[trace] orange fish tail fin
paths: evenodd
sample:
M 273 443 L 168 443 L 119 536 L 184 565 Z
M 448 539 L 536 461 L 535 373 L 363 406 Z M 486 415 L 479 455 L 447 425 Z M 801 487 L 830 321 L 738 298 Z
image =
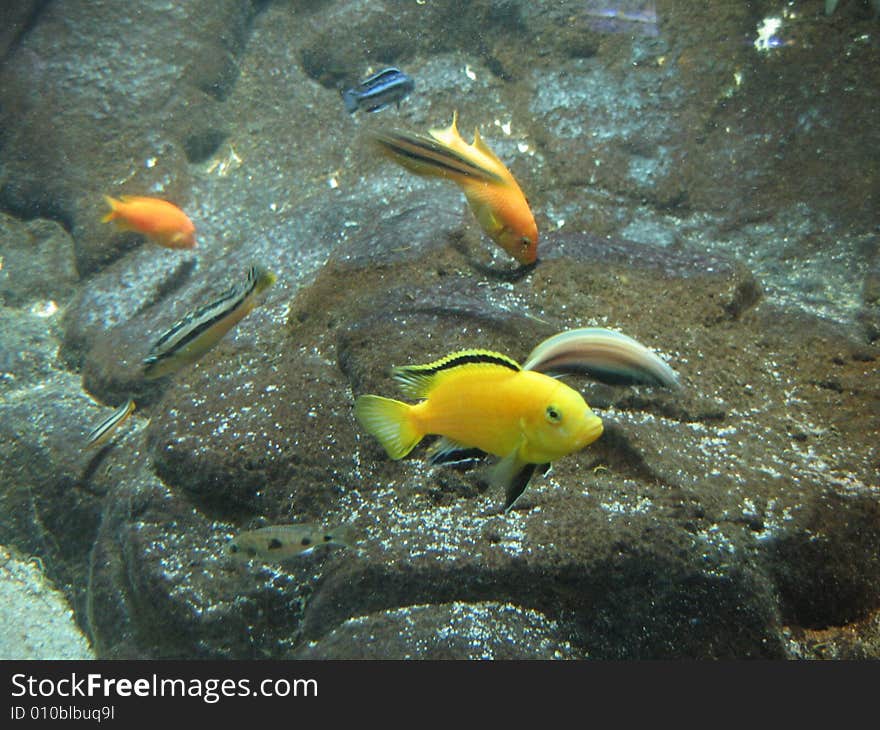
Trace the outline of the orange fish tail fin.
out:
M 379 440 L 391 459 L 398 460 L 406 456 L 422 438 L 423 434 L 419 433 L 412 422 L 410 405 L 402 402 L 373 395 L 358 396 L 355 406 L 355 416 L 364 429 Z
M 117 207 L 121 202 L 107 195 L 104 195 L 105 202 L 110 206 L 110 210 L 101 220 L 102 223 L 110 222 L 115 219 L 118 215 Z

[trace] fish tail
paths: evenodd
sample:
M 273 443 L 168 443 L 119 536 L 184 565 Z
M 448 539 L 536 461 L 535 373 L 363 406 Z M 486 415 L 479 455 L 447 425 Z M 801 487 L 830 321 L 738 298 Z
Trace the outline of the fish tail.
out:
M 344 106 L 347 112 L 351 114 L 357 111 L 358 105 L 357 94 L 354 89 L 342 90 L 341 94 Z
M 345 523 L 330 531 L 334 541 L 347 547 L 351 547 L 358 542 L 360 537 L 358 532 L 352 524 Z
M 110 222 L 118 216 L 117 207 L 121 202 L 107 195 L 104 195 L 105 202 L 109 205 L 111 210 L 101 219 L 102 223 Z
M 391 459 L 398 460 L 406 456 L 423 437 L 412 422 L 410 405 L 402 402 L 373 395 L 363 395 L 358 397 L 355 406 L 355 417 L 364 429 L 379 440 Z

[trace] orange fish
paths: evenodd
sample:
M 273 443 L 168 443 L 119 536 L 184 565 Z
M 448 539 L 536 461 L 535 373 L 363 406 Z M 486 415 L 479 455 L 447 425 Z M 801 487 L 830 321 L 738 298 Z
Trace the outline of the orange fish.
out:
M 513 176 L 491 149 L 485 144 L 476 129 L 472 146 L 466 143 L 457 131 L 457 112 L 454 111 L 452 123 L 449 128 L 430 130 L 428 136 L 398 131 L 374 134 L 374 139 L 388 156 L 410 171 L 423 176 L 435 176 L 450 179 L 461 187 L 473 212 L 484 231 L 511 256 L 522 264 L 532 264 L 537 258 L 538 231 L 533 215 L 525 196 Z
M 121 196 L 118 200 L 105 195 L 105 200 L 112 210 L 102 218 L 102 222 L 114 221 L 121 230 L 138 232 L 148 237 L 161 246 L 174 249 L 190 249 L 196 247 L 195 234 L 195 226 L 181 209 L 169 202 L 157 198 L 134 196 Z

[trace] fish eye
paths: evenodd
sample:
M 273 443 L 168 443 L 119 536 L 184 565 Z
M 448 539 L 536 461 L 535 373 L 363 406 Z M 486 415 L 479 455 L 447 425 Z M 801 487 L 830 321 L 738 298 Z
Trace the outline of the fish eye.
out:
M 307 537 L 303 537 L 305 538 L 302 538 L 300 543 L 303 547 L 308 546 L 311 544 L 311 539 Z
M 333 536 L 331 535 L 324 535 L 324 537 L 323 538 L 325 542 L 329 542 L 333 540 Z
M 532 244 L 531 240 L 527 237 L 522 237 L 520 241 L 521 246 L 523 250 L 527 250 Z
M 545 415 L 549 423 L 557 423 L 561 422 L 562 418 L 562 414 L 557 407 L 553 405 L 550 405 L 546 408 Z

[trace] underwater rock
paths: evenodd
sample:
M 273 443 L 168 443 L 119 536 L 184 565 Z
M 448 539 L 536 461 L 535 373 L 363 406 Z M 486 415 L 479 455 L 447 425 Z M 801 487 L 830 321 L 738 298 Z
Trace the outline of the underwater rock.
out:
M 302 605 L 313 588 L 313 562 L 301 561 L 285 574 L 238 565 L 225 560 L 221 552 L 230 532 L 195 511 L 185 496 L 163 485 L 153 473 L 145 451 L 133 455 L 117 451 L 109 454 L 103 483 L 112 486 L 90 561 L 88 592 L 88 626 L 98 656 L 110 658 L 262 658 L 282 655 L 293 647 Z
M 521 616 L 540 612 L 559 625 L 544 636 L 563 656 L 615 657 L 785 657 L 785 633 L 803 617 L 785 607 L 792 589 L 775 584 L 791 554 L 809 555 L 815 570 L 855 552 L 867 560 L 877 537 L 862 506 L 840 523 L 861 519 L 859 533 L 847 532 L 834 553 L 775 551 L 776 542 L 820 529 L 835 533 L 833 519 L 808 524 L 831 489 L 869 495 L 870 449 L 854 427 L 820 440 L 810 429 L 842 394 L 820 384 L 799 392 L 797 416 L 792 414 L 788 379 L 805 370 L 797 355 L 804 347 L 817 358 L 817 374 L 850 346 L 832 332 L 799 326 L 804 341 L 792 347 L 788 316 L 758 303 L 731 316 L 729 304 L 751 286 L 747 272 L 728 262 L 619 242 L 604 246 L 584 236 L 548 237 L 545 261 L 513 285 L 505 272 L 493 279 L 462 245 L 441 241 L 400 251 L 392 244 L 414 220 L 395 218 L 403 230 L 364 231 L 349 240 L 351 256 L 332 259 L 292 302 L 286 322 L 257 328 L 253 348 L 204 361 L 179 376 L 150 409 L 141 474 L 133 483 L 146 483 L 131 517 L 130 479 L 122 471 L 116 521 L 106 518 L 92 570 L 91 625 L 105 656 L 347 656 L 339 637 L 359 635 L 360 627 L 394 627 L 418 605 L 419 626 L 410 644 L 391 632 L 367 651 L 382 657 L 404 655 L 447 624 L 450 603 L 475 616 L 486 602 L 510 606 L 488 622 L 492 630 L 523 638 L 508 650 L 515 656 L 543 656 L 522 628 Z M 426 361 L 460 347 L 489 347 L 521 358 L 546 335 L 568 326 L 602 323 L 664 348 L 684 381 L 681 395 L 634 387 L 607 389 L 606 435 L 585 451 L 560 460 L 546 477 L 535 478 L 512 513 L 500 514 L 501 495 L 486 490 L 479 467 L 431 468 L 420 446 L 409 459 L 393 463 L 353 422 L 351 396 L 367 391 L 395 395 L 386 370 L 392 364 Z M 306 559 L 273 566 L 223 563 L 222 545 L 234 531 L 288 521 L 349 522 L 360 538 L 353 548 L 322 548 Z M 864 571 L 855 584 L 830 567 L 860 598 L 842 618 L 859 621 L 879 598 L 880 571 Z M 858 369 L 875 362 L 848 358 L 835 378 L 844 392 L 856 385 Z M 383 239 L 392 258 L 377 266 L 357 253 Z M 358 281 L 358 296 L 350 297 L 350 281 Z M 121 578 L 135 575 L 135 592 Z
M 135 16 L 127 6 L 116 10 L 80 0 L 60 4 L 42 3 L 29 28 L 3 60 L 0 77 L 7 98 L 0 121 L 2 126 L 0 204 L 23 217 L 44 217 L 56 220 L 74 235 L 78 270 L 86 276 L 138 242 L 131 235 L 118 235 L 112 227 L 100 224 L 104 193 L 136 193 L 166 196 L 183 206 L 188 200 L 187 154 L 192 154 L 193 139 L 220 125 L 208 115 L 191 113 L 204 107 L 202 94 L 224 99 L 237 75 L 237 56 L 241 51 L 255 5 L 249 0 L 227 0 L 171 6 L 163 2 L 140 2 Z
M 79 278 L 76 267 L 73 242 L 70 237 L 57 222 L 46 220 L 36 220 L 23 222 L 0 212 L 0 300 L 10 306 L 22 306 L 39 300 L 61 302 L 70 297 Z
M 459 603 L 423 606 L 407 606 L 375 614 L 351 618 L 317 641 L 304 644 L 292 657 L 299 659 L 386 659 L 481 660 L 566 659 L 579 658 L 569 642 L 563 639 L 558 622 L 538 612 L 502 604 L 488 602 L 480 604 Z
M 60 368 L 56 356 L 59 344 L 51 314 L 44 309 L 28 310 L 0 306 L 0 392 L 12 392 L 26 386 L 36 386 L 55 373 Z
M 8 372 L 0 404 L 0 539 L 40 555 L 70 598 L 100 657 L 351 657 L 344 643 L 374 633 L 369 656 L 475 656 L 462 642 L 433 643 L 451 624 L 493 656 L 630 658 L 823 656 L 820 641 L 834 641 L 836 656 L 876 656 L 880 577 L 877 560 L 878 352 L 872 344 L 876 261 L 863 246 L 876 232 L 876 45 L 816 13 L 785 18 L 794 42 L 760 56 L 748 41 L 759 17 L 743 3 L 658 4 L 656 17 L 631 19 L 628 31 L 596 29 L 592 3 L 478 2 L 453 17 L 445 34 L 425 31 L 456 3 L 407 4 L 389 33 L 388 10 L 359 3 L 146 3 L 143 33 L 120 33 L 132 20 L 78 1 L 45 4 L 3 58 L 0 80 L 8 91 L 0 121 L 0 206 L 25 218 L 52 218 L 58 296 L 80 286 L 64 316 L 62 362 L 78 375 L 57 372 L 55 322 L 12 307 L 3 311 Z M 606 423 L 603 438 L 534 479 L 510 514 L 499 514 L 503 497 L 487 487 L 482 462 L 432 468 L 425 460 L 430 438 L 404 460 L 392 461 L 352 418 L 353 397 L 369 391 L 399 398 L 389 366 L 425 362 L 463 347 L 492 347 L 520 360 L 542 339 L 563 329 L 589 326 L 616 328 L 658 352 L 682 375 L 683 390 L 607 386 L 568 376 Z M 469 133 L 474 124 L 524 185 L 541 229 L 537 267 L 520 271 L 482 236 L 455 185 L 416 178 L 377 158 L 365 141 L 370 128 L 393 126 L 418 131 L 447 124 L 456 106 Z M 170 325 L 238 280 L 253 262 L 279 275 L 264 302 L 197 363 L 146 388 L 140 373 L 143 354 Z M 191 211 L 201 236 L 198 252 L 179 256 L 99 223 L 110 187 L 171 195 Z M 350 525 L 362 537 L 351 549 L 328 546 L 281 565 L 239 564 L 221 557 L 232 535 L 270 523 L 305 520 Z M 398 110 L 349 118 L 335 84 L 398 60 L 416 80 L 416 90 Z M 132 394 L 139 408 L 110 443 L 92 454 L 78 450 L 89 429 Z M 81 283 L 69 273 L 69 244 L 56 225 L 73 232 Z M 799 309 L 849 322 L 860 309 L 863 330 L 843 329 Z M 28 290 L 12 287 L 9 296 L 25 307 Z
M 34 384 L 6 393 L 0 404 L 0 511 L 5 516 L 0 522 L 0 544 L 14 545 L 23 553 L 41 556 L 53 581 L 67 593 L 78 615 L 83 616 L 88 557 L 101 517 L 101 496 L 95 493 L 91 481 L 94 471 L 100 463 L 100 454 L 82 451 L 89 431 L 100 418 L 106 417 L 108 411 L 95 407 L 81 391 L 77 377 L 67 373 L 55 373 Z

